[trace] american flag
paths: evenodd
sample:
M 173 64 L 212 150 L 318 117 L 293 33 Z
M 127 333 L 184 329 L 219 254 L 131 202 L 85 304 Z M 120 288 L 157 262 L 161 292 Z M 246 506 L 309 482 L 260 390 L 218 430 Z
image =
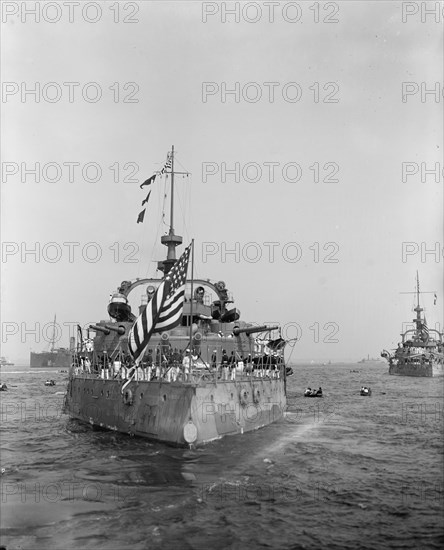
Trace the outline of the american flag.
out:
M 180 323 L 183 308 L 186 278 L 191 246 L 190 244 L 159 286 L 151 299 L 134 324 L 130 332 L 128 342 L 130 352 L 137 365 L 142 359 L 146 348 L 153 333 L 161 332 L 172 329 Z
M 429 329 L 428 329 L 426 320 L 424 317 L 424 321 L 422 324 L 421 330 L 423 338 L 423 339 L 428 340 L 429 336 Z
M 172 165 L 172 157 L 171 153 L 168 153 L 167 155 L 167 159 L 163 168 L 162 168 L 160 173 L 163 174 L 169 169 L 171 169 Z

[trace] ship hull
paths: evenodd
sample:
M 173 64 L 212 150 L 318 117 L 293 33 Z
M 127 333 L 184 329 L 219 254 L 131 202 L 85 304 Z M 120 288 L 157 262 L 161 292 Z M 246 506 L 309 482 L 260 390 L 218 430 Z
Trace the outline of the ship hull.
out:
M 35 368 L 69 368 L 72 362 L 72 357 L 70 351 L 64 352 L 45 352 L 37 353 L 31 352 L 30 357 L 30 367 Z
M 390 365 L 389 370 L 390 375 L 402 376 L 425 377 L 435 377 L 444 376 L 443 365 L 442 363 L 433 362 L 428 364 L 414 363 L 408 363 L 399 361 L 397 365 Z
M 122 392 L 122 380 L 114 380 L 91 377 L 70 377 L 65 400 L 64 412 L 76 419 L 95 426 L 179 446 L 200 445 L 227 435 L 240 434 L 266 426 L 282 417 L 286 407 L 285 382 L 282 378 L 268 379 L 259 378 L 230 381 L 216 381 L 196 383 L 153 381 L 134 381 L 128 384 Z

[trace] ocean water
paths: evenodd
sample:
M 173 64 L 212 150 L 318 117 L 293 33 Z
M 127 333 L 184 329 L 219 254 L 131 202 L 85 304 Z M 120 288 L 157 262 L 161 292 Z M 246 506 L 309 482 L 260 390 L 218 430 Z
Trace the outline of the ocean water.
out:
M 441 548 L 444 543 L 443 486 L 443 378 L 432 379 L 388 376 L 386 365 L 377 363 L 318 366 L 297 365 L 288 381 L 288 411 L 282 420 L 255 432 L 216 441 L 196 450 L 179 449 L 111 432 L 95 430 L 60 413 L 68 375 L 51 371 L 30 371 L 29 367 L 3 367 L 0 375 L 10 390 L 1 393 L 1 465 L 2 469 L 1 544 L 9 550 L 18 549 L 110 549 L 254 549 L 260 548 L 295 549 L 330 549 Z M 305 386 L 324 388 L 324 399 L 303 398 Z M 372 397 L 359 396 L 361 384 L 372 387 Z M 44 387 L 46 378 L 55 378 L 56 386 Z

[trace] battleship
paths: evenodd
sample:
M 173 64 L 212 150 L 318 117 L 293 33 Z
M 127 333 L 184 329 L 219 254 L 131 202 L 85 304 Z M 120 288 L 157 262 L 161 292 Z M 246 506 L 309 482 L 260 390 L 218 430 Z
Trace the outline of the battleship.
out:
M 170 180 L 171 201 L 169 231 L 160 238 L 167 249 L 166 259 L 157 263 L 157 268 L 164 277 L 125 280 L 111 296 L 107 309 L 110 320 L 102 320 L 89 327 L 86 336 L 79 327 L 63 408 L 70 417 L 94 426 L 179 446 L 197 446 L 225 436 L 241 434 L 263 427 L 281 418 L 286 408 L 286 376 L 291 370 L 285 364 L 284 350 L 286 343 L 276 326 L 258 325 L 243 320 L 224 281 L 193 278 L 193 242 L 186 248 L 180 258 L 176 259 L 176 247 L 182 245 L 182 237 L 174 231 L 174 177 L 184 172 L 174 172 L 174 146 L 161 172 L 156 173 L 142 185 L 150 185 L 158 174 Z M 133 313 L 129 300 L 130 293 L 139 287 L 145 289 L 137 316 Z M 187 276 L 189 262 L 191 266 L 191 278 Z
M 370 356 L 368 353 L 367 358 L 362 358 L 359 362 L 358 360 L 358 364 L 367 363 L 367 364 L 372 363 L 378 363 L 382 362 L 382 359 L 378 357 L 379 358 L 370 358 Z
M 423 310 L 420 306 L 419 276 L 417 272 L 416 283 L 416 306 L 414 309 L 416 316 L 413 320 L 414 328 L 407 330 L 401 334 L 402 341 L 398 345 L 397 349 L 392 352 L 392 353 L 384 349 L 380 355 L 388 361 L 390 375 L 423 377 L 430 377 L 443 376 L 444 356 L 444 350 L 443 333 L 428 327 L 426 320 L 422 315 Z
M 6 358 L 2 356 L 1 358 L 0 356 L 0 367 L 7 366 L 14 366 L 14 363 L 11 362 Z
M 61 347 L 57 348 L 55 347 L 56 327 L 56 317 L 54 317 L 52 338 L 50 343 L 50 347 L 49 351 L 37 352 L 30 352 L 30 367 L 35 368 L 64 368 L 68 369 L 72 363 L 72 354 L 74 350 L 74 344 L 75 340 L 72 336 L 70 339 L 70 347 L 69 349 Z

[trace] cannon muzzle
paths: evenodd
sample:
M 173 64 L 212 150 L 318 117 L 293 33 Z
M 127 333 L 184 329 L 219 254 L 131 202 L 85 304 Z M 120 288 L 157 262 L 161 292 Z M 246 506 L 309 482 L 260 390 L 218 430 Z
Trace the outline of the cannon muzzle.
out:
M 95 331 L 98 331 L 104 333 L 105 335 L 109 335 L 110 333 L 110 332 L 109 328 L 101 326 L 93 325 L 89 325 L 89 328 Z
M 236 336 L 240 335 L 240 334 L 244 333 L 247 335 L 251 335 L 249 334 L 274 330 L 279 328 L 279 326 L 272 326 L 270 327 L 266 325 L 261 325 L 263 326 L 255 326 L 241 328 L 237 327 L 236 326 L 233 330 L 233 334 Z
M 125 334 L 126 330 L 124 326 L 122 325 L 115 326 L 113 325 L 105 325 L 105 328 L 111 331 L 117 332 L 121 336 Z

